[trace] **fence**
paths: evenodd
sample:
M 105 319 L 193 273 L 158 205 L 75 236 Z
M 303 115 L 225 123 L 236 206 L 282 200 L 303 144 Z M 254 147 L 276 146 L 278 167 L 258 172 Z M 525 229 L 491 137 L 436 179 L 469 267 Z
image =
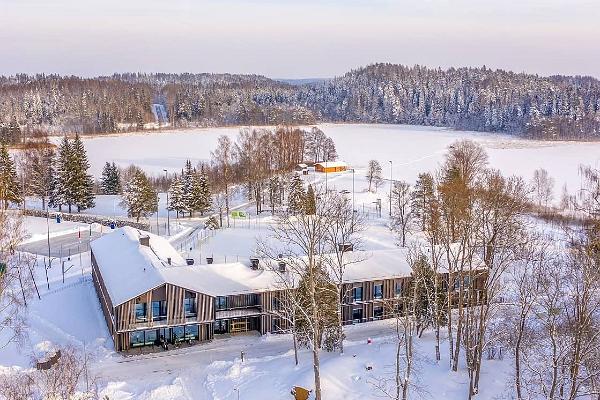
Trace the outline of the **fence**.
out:
M 66 221 L 90 224 L 97 223 L 106 226 L 110 226 L 113 222 L 118 227 L 129 226 L 137 229 L 149 231 L 149 223 L 136 222 L 128 219 L 116 219 L 103 216 L 84 214 L 77 214 L 58 212 L 50 211 L 48 216 L 54 220 L 58 214 L 59 216 Z M 49 213 L 44 210 L 27 209 L 23 210 L 23 215 L 47 218 Z

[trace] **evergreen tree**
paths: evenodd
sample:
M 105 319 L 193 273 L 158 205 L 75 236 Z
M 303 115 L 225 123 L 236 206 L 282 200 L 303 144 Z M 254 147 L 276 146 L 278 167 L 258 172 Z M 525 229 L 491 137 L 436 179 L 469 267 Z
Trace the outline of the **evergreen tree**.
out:
M 42 200 L 42 208 L 46 209 L 46 198 L 50 196 L 53 188 L 54 170 L 54 161 L 55 153 L 52 147 L 46 142 L 46 146 L 33 156 L 29 165 L 31 172 L 31 177 L 29 187 L 32 194 Z
M 92 176 L 87 173 L 90 167 L 85 148 L 78 134 L 76 134 L 72 144 L 72 151 L 70 160 L 72 172 L 71 179 L 69 180 L 70 190 L 72 194 L 71 203 L 77 206 L 78 211 L 94 207 L 95 203 L 94 186 L 94 181 Z
M 125 185 L 123 189 L 122 202 L 121 204 L 127 209 L 129 217 L 135 217 L 138 223 L 141 217 L 147 217 L 158 210 L 158 196 L 144 172 L 138 168 L 136 168 L 130 179 Z
M 52 188 L 49 201 L 49 207 L 58 207 L 60 212 L 62 209 L 62 205 L 69 205 L 69 211 L 70 213 L 72 202 L 72 195 L 70 189 L 71 165 L 70 161 L 72 157 L 72 146 L 65 135 L 59 146 L 58 151 L 54 160 L 54 177 L 52 181 Z
M 197 210 L 202 214 L 210 209 L 212 205 L 212 200 L 210 188 L 207 175 L 204 166 L 202 166 L 199 178 L 199 185 L 200 187 L 199 192 L 199 196 L 200 201 L 199 201 L 197 206 Z
M 108 195 L 115 195 L 121 192 L 120 173 L 117 166 L 113 163 L 106 162 L 103 169 L 100 186 L 103 194 Z
M 305 198 L 305 202 L 304 211 L 306 215 L 312 215 L 316 214 L 316 198 L 314 190 L 312 185 L 309 184 L 306 194 Z
M 271 209 L 272 214 L 275 214 L 275 205 L 280 205 L 282 201 L 283 189 L 281 186 L 281 180 L 278 176 L 274 176 L 269 179 L 268 187 L 269 197 L 269 201 Z
M 169 189 L 169 200 L 168 209 L 176 211 L 178 217 L 180 213 L 184 213 L 186 210 L 186 206 L 183 201 L 183 183 L 181 178 L 176 175 L 173 180 Z
M 22 200 L 22 196 L 17 176 L 14 162 L 9 155 L 8 150 L 5 144 L 2 144 L 0 151 L 0 200 L 2 201 L 4 210 L 8 208 L 9 203 L 20 203 Z
M 411 196 L 411 210 L 415 218 L 420 222 L 421 230 L 425 230 L 427 222 L 428 210 L 432 205 L 435 197 L 433 176 L 429 173 L 423 173 L 419 175 Z
M 296 312 L 295 328 L 298 336 L 299 344 L 308 347 L 308 341 L 312 339 L 312 328 L 308 324 L 318 324 L 318 335 L 315 347 L 320 349 L 324 348 L 328 351 L 332 351 L 336 350 L 340 342 L 340 337 L 343 333 L 338 322 L 338 304 L 336 295 L 337 287 L 331 280 L 327 272 L 322 268 L 315 268 L 315 276 L 312 278 L 307 274 L 301 277 L 297 291 L 298 300 L 296 305 L 303 310 Z M 314 279 L 314 285 L 316 304 L 316 315 L 317 317 L 315 321 L 308 321 L 306 315 L 313 315 L 310 292 L 311 278 Z
M 191 217 L 194 211 L 201 208 L 202 198 L 201 200 L 202 191 L 196 171 L 192 166 L 191 161 L 187 159 L 182 176 L 182 202 L 185 208 Z
M 291 181 L 289 189 L 288 202 L 288 212 L 291 214 L 298 214 L 304 212 L 305 196 L 304 184 L 301 178 L 298 174 L 294 174 Z

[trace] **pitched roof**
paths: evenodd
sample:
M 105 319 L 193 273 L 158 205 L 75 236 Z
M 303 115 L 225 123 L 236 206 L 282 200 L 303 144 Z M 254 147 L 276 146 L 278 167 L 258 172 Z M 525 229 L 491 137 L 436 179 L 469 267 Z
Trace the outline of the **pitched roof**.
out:
M 167 240 L 156 235 L 129 227 L 119 229 L 92 242 L 91 246 L 99 269 L 112 301 L 114 305 L 118 305 L 152 289 L 167 283 L 212 296 L 220 296 L 262 292 L 281 288 L 282 275 L 262 261 L 260 268 L 255 270 L 240 262 L 224 264 L 207 264 L 188 266 L 183 258 Z M 412 270 L 408 262 L 408 252 L 406 248 L 367 252 L 359 251 L 348 253 L 350 263 L 346 266 L 343 279 L 346 283 L 407 277 L 411 275 Z M 140 243 L 140 237 L 148 236 L 150 246 L 145 246 Z M 440 272 L 448 271 L 442 258 L 439 269 Z
M 342 161 L 330 161 L 328 162 L 319 162 L 315 164 L 315 166 L 318 165 L 322 166 L 324 168 L 346 167 L 347 167 L 347 163 Z
M 162 272 L 168 264 L 168 260 L 170 257 L 172 265 L 185 265 L 185 260 L 171 245 L 167 240 L 153 234 L 126 226 L 118 229 L 113 232 L 91 242 L 91 248 L 109 295 L 115 306 L 166 282 Z M 149 246 L 141 245 L 140 237 L 149 237 Z

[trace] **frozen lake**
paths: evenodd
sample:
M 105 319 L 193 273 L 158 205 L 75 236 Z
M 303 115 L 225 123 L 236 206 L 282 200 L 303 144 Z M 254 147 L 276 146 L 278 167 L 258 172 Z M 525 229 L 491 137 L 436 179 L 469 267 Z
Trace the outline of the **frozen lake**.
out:
M 340 158 L 358 169 L 364 169 L 370 159 L 377 159 L 384 168 L 384 175 L 388 178 L 390 171 L 388 160 L 393 162 L 393 177 L 413 183 L 420 172 L 433 170 L 438 166 L 447 147 L 456 140 L 465 138 L 474 140 L 482 144 L 488 153 L 491 167 L 499 169 L 504 173 L 523 176 L 528 181 L 536 168 L 545 168 L 555 180 L 555 198 L 559 197 L 562 186 L 566 183 L 570 192 L 576 191 L 580 186 L 579 165 L 584 164 L 600 167 L 600 143 L 554 142 L 529 141 L 503 135 L 451 130 L 440 128 L 401 125 L 339 124 L 323 124 L 319 127 L 335 140 Z M 96 177 L 100 176 L 103 164 L 108 161 L 124 166 L 134 163 L 152 174 L 162 174 L 163 170 L 180 171 L 186 159 L 191 159 L 195 163 L 201 160 L 208 160 L 219 136 L 225 134 L 235 139 L 240 128 L 204 128 L 199 129 L 88 138 L 84 139 L 92 167 L 92 172 Z

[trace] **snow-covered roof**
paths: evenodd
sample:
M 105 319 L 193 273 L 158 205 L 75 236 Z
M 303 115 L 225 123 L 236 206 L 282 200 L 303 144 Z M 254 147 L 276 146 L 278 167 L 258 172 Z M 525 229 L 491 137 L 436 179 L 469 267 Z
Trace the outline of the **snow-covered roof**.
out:
M 223 264 L 205 264 L 189 266 L 167 240 L 152 234 L 125 226 L 112 233 L 92 242 L 92 249 L 104 281 L 114 305 L 118 305 L 162 284 L 168 283 L 194 291 L 212 296 L 221 296 L 262 292 L 281 288 L 282 276 L 276 269 L 277 265 L 272 266 L 265 260 L 261 261 L 258 269 L 253 269 L 248 265 L 240 262 Z M 346 283 L 407 277 L 411 275 L 411 268 L 408 262 L 408 250 L 404 248 L 365 252 L 361 251 L 347 253 L 349 263 L 345 267 L 343 279 Z M 149 236 L 150 247 L 140 244 L 140 237 Z M 441 264 L 438 271 L 444 272 L 448 269 Z M 170 257 L 171 264 L 167 263 Z
M 315 166 L 318 165 L 322 166 L 324 168 L 330 168 L 343 167 L 347 167 L 347 163 L 342 161 L 331 161 L 327 162 L 319 162 L 315 164 Z
M 171 245 L 167 240 L 153 234 L 126 226 L 118 229 L 113 232 L 91 242 L 91 247 L 103 280 L 114 306 L 120 304 L 166 282 L 162 272 L 168 264 L 169 257 L 172 265 L 185 265 L 185 260 Z M 149 246 L 141 245 L 140 237 L 149 237 Z

